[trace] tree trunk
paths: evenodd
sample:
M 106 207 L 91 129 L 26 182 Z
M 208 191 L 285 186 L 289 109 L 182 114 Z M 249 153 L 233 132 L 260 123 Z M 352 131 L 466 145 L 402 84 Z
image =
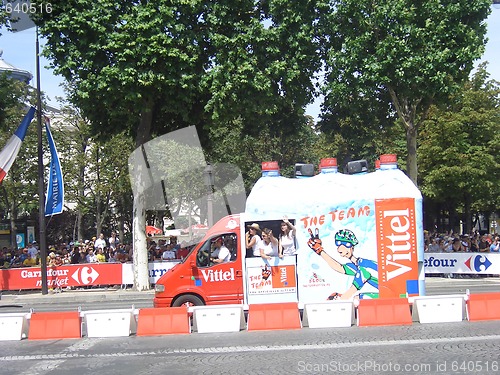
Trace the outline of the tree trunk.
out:
M 78 192 L 78 198 L 79 206 L 84 203 L 85 195 L 85 165 L 81 165 L 79 168 L 79 175 L 78 180 L 79 178 L 78 185 L 79 183 Z M 84 240 L 83 235 L 83 214 L 81 209 L 78 209 L 78 219 L 77 236 L 77 240 Z M 81 150 L 83 156 L 86 152 L 87 142 L 84 140 L 81 145 Z
M 118 224 L 117 222 L 119 234 L 118 232 L 120 244 L 124 244 L 124 231 L 125 225 L 124 220 L 123 207 L 126 207 L 123 196 L 121 196 L 120 199 L 120 208 L 118 212 Z
M 99 189 L 95 189 L 95 193 L 96 215 L 96 237 L 99 238 L 99 236 L 102 231 L 102 225 L 101 227 L 102 219 L 102 211 L 103 213 L 102 204 L 102 198 Z M 97 182 L 100 183 L 100 150 L 98 145 L 96 148 L 96 161 L 95 159 L 96 167 L 96 174 Z
M 147 249 L 147 244 L 145 230 L 146 223 L 145 220 L 145 198 L 143 194 L 134 197 L 133 220 L 133 246 L 134 282 L 135 289 L 139 291 L 150 290 Z
M 134 175 L 136 186 L 133 204 L 133 254 L 134 276 L 134 286 L 137 291 L 150 290 L 148 262 L 147 245 L 145 229 L 146 223 L 146 213 L 144 192 L 147 187 L 144 180 L 140 178 L 149 172 L 136 170 Z M 150 97 L 145 99 L 141 115 L 140 123 L 136 139 L 136 147 L 140 147 L 149 140 L 151 132 L 153 104 L 153 99 Z
M 418 176 L 417 163 L 417 130 L 420 124 L 428 115 L 430 104 L 420 108 L 421 100 L 418 99 L 412 100 L 403 96 L 399 98 L 397 93 L 393 87 L 387 86 L 388 90 L 399 118 L 401 120 L 406 133 L 407 155 L 407 174 L 417 187 L 418 186 L 417 181 Z M 417 112 L 421 113 L 418 121 L 417 119 Z
M 14 250 L 17 249 L 17 241 L 16 230 L 17 230 L 16 226 L 15 221 L 17 218 L 17 211 L 15 205 L 14 199 L 11 204 L 10 211 L 10 224 L 11 238 L 10 240 L 12 249 Z
M 470 195 L 466 195 L 464 198 L 464 226 L 462 235 L 463 234 L 467 234 L 471 232 L 472 226 L 472 221 L 471 204 L 471 200 Z
M 413 121 L 408 124 L 409 125 L 406 129 L 406 135 L 407 153 L 408 151 L 407 158 L 407 173 L 409 177 L 414 183 L 418 187 L 417 180 L 418 175 L 417 162 L 417 128 Z

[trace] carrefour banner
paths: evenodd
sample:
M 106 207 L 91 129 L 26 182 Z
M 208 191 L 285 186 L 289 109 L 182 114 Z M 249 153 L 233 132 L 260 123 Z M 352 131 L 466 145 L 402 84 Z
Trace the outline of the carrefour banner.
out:
M 455 273 L 478 274 L 500 274 L 500 253 L 472 253 L 426 253 L 424 257 L 424 266 L 426 274 L 441 273 Z
M 47 268 L 47 283 L 49 288 L 83 287 L 85 286 L 134 284 L 133 275 L 133 263 L 87 263 L 89 264 L 67 265 Z M 4 269 L 0 270 L 0 290 L 18 290 L 41 289 L 42 285 L 40 267 L 24 267 L 18 268 Z M 150 281 L 152 284 L 156 283 L 161 276 L 171 268 L 178 264 L 179 260 L 169 262 L 159 262 L 149 263 L 149 271 Z
M 90 264 L 69 265 L 57 267 L 49 267 L 46 272 L 47 278 L 47 284 L 49 288 L 80 287 L 94 285 L 118 285 L 122 284 L 122 264 L 118 263 L 94 263 Z M 21 268 L 16 268 L 0 270 L 0 290 L 6 290 L 41 289 L 42 285 L 40 267 L 25 267 Z

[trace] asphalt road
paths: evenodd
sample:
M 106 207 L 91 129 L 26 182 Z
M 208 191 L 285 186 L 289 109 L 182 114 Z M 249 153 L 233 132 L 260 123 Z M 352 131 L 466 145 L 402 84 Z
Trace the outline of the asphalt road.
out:
M 428 277 L 426 279 L 426 295 L 439 295 L 462 294 L 466 293 L 467 289 L 472 293 L 500 292 L 500 277 L 497 276 L 493 277 L 472 278 L 467 276 L 462 278 L 456 278 Z
M 214 333 L 158 336 L 154 337 L 89 338 L 57 340 L 0 342 L 0 373 L 7 375 L 31 374 L 36 375 L 55 374 L 90 375 L 100 374 L 113 375 L 131 374 L 138 375 L 175 374 L 319 374 L 325 373 L 372 374 L 498 374 L 500 363 L 500 344 L 499 323 L 495 321 L 476 323 L 464 321 L 460 323 L 432 324 L 414 324 L 409 326 L 359 327 L 320 329 L 303 328 L 299 330 L 275 331 L 247 331 L 219 334 Z

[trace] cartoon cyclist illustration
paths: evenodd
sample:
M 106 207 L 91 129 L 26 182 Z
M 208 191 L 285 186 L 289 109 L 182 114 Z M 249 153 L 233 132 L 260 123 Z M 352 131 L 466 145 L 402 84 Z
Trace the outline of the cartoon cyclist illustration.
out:
M 351 299 L 366 283 L 378 289 L 378 267 L 376 262 L 369 260 L 353 256 L 355 246 L 359 243 L 354 233 L 348 229 L 341 229 L 335 235 L 335 243 L 339 255 L 350 260 L 345 264 L 341 264 L 324 251 L 322 241 L 319 237 L 319 231 L 316 227 L 315 235 L 309 228 L 310 239 L 308 241 L 308 246 L 326 261 L 329 266 L 337 272 L 345 274 L 349 276 L 354 276 L 352 285 L 348 290 L 341 294 L 337 293 L 333 293 L 328 299 Z M 378 293 L 367 293 L 367 296 L 378 297 Z

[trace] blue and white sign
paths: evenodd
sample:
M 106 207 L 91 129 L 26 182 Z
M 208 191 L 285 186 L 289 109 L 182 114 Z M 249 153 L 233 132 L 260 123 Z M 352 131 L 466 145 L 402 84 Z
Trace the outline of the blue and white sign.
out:
M 18 233 L 17 235 L 16 233 L 16 238 L 17 248 L 24 248 L 25 246 L 25 234 L 23 233 Z
M 424 266 L 426 274 L 441 273 L 454 273 L 477 274 L 500 274 L 500 254 L 487 252 L 483 253 L 464 252 L 462 253 L 426 253 L 424 256 Z

